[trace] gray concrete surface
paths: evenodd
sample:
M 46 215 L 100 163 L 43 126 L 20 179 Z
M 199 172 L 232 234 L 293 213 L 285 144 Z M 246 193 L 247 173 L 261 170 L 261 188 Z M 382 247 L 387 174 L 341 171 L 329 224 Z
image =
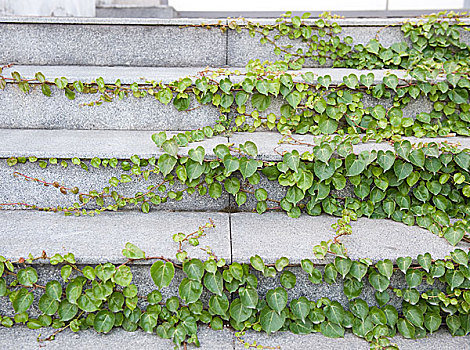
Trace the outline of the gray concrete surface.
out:
M 160 131 L 98 130 L 24 130 L 0 129 L 0 158 L 7 158 L 13 156 L 35 156 L 41 158 L 47 158 L 51 157 L 66 158 L 78 157 L 84 159 L 90 159 L 94 157 L 127 159 L 136 154 L 141 158 L 157 157 L 164 153 L 152 140 L 151 135 Z M 195 142 L 186 147 L 180 147 L 178 154 L 182 156 L 187 156 L 189 149 L 201 146 L 206 149 L 206 158 L 214 158 L 213 148 L 219 144 L 228 142 L 228 138 L 220 135 L 200 142 Z M 167 138 L 172 137 L 176 132 L 167 132 Z
M 128 241 L 132 243 L 143 250 L 149 256 L 164 256 L 174 259 L 179 245 L 172 240 L 173 234 L 181 232 L 187 234 L 197 231 L 199 227 L 207 223 L 211 217 L 217 227 L 206 230 L 206 236 L 200 238 L 200 247 L 187 246 L 188 255 L 197 258 L 206 259 L 208 254 L 198 248 L 207 246 L 211 247 L 218 257 L 230 260 L 231 256 L 229 220 L 228 214 L 210 212 L 190 213 L 168 212 L 152 212 L 146 215 L 132 212 L 105 213 L 95 217 L 82 216 L 77 218 L 54 213 L 45 213 L 29 211 L 0 211 L 0 234 L 2 238 L 2 247 L 0 253 L 3 257 L 18 259 L 31 253 L 35 256 L 41 256 L 43 249 L 50 256 L 56 253 L 63 254 L 71 251 L 75 256 L 78 263 L 89 264 L 95 264 L 107 262 L 121 263 L 127 260 L 121 253 Z
M 250 257 L 258 254 L 267 262 L 274 263 L 279 257 L 284 256 L 288 257 L 291 263 L 298 263 L 306 257 L 315 258 L 311 249 L 322 241 L 327 241 L 335 237 L 335 232 L 330 226 L 338 220 L 332 216 L 323 215 L 315 217 L 304 215 L 297 219 L 289 218 L 285 213 L 271 212 L 262 215 L 251 213 L 237 213 L 231 214 L 232 239 L 232 253 L 234 261 L 248 261 Z M 351 223 L 353 233 L 341 239 L 347 249 L 350 258 L 355 259 L 366 257 L 375 261 L 387 258 L 393 260 L 401 256 L 409 256 L 416 260 L 417 255 L 429 252 L 434 259 L 443 258 L 455 249 L 444 239 L 439 237 L 424 229 L 414 226 L 410 226 L 390 220 L 379 220 L 360 218 L 359 220 Z M 470 244 L 462 242 L 457 246 L 464 249 L 470 247 Z M 316 261 L 323 264 L 327 261 Z

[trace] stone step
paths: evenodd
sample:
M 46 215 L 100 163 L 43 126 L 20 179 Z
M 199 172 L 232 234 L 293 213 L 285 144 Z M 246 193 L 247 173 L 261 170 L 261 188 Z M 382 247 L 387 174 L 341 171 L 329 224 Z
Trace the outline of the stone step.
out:
M 0 17 L 0 46 L 6 48 L 0 54 L 0 63 L 6 63 L 51 65 L 150 66 L 244 66 L 249 59 L 277 60 L 278 56 L 274 55 L 272 46 L 259 44 L 259 34 L 252 38 L 246 30 L 239 34 L 233 30 L 224 32 L 215 27 L 205 28 L 204 24 L 228 24 L 227 20 L 209 19 L 176 19 L 84 18 L 56 18 Z M 405 40 L 398 24 L 406 20 L 402 18 L 374 19 L 341 19 L 335 20 L 343 29 L 340 37 L 352 36 L 354 43 L 366 43 L 375 38 L 379 30 L 378 40 L 386 46 Z M 275 25 L 274 19 L 252 19 L 253 23 Z M 279 45 L 293 44 L 294 47 L 303 47 L 300 42 L 281 39 Z M 462 36 L 463 41 L 468 42 L 470 37 L 464 30 Z M 313 24 L 315 19 L 304 21 Z M 312 66 L 316 62 L 306 62 Z
M 159 157 L 162 153 L 151 139 L 152 131 L 56 130 L 38 130 L 0 129 L 0 173 L 3 180 L 0 186 L 0 203 L 26 203 L 46 207 L 69 206 L 78 201 L 79 196 L 71 193 L 65 196 L 57 189 L 46 187 L 32 181 L 23 181 L 22 176 L 14 177 L 16 172 L 51 183 L 55 181 L 68 188 L 78 187 L 81 192 L 100 191 L 109 184 L 109 179 L 114 176 L 120 178 L 124 172 L 121 168 L 101 167 L 97 169 L 90 165 L 90 160 L 94 157 L 105 159 L 115 158 L 119 160 L 127 160 L 135 154 L 144 159 Z M 257 132 L 255 133 L 240 133 L 227 136 L 218 136 L 180 149 L 179 154 L 187 157 L 189 148 L 204 147 L 207 159 L 215 157 L 213 149 L 216 145 L 232 143 L 236 146 L 250 140 L 257 145 L 259 154 L 257 158 L 266 161 L 278 161 L 282 158 L 279 153 L 296 149 L 301 153 L 311 150 L 311 146 L 301 145 L 278 144 L 283 136 L 274 132 Z M 237 207 L 231 195 L 223 190 L 222 196 L 217 199 L 197 194 L 189 195 L 185 192 L 181 201 L 170 200 L 152 208 L 159 210 L 167 210 L 252 211 L 256 206 L 256 201 L 252 196 L 248 196 L 248 200 L 242 207 Z M 65 169 L 60 165 L 49 165 L 43 169 L 36 163 L 17 164 L 11 168 L 6 160 L 11 157 L 32 157 L 43 159 L 55 158 L 68 160 L 69 166 Z M 134 196 L 137 192 L 146 190 L 147 186 L 160 183 L 162 176 L 153 174 L 147 182 L 137 178 L 131 182 L 119 185 L 118 191 L 127 196 Z M 266 188 L 271 199 L 280 200 L 285 196 L 287 188 L 268 180 L 262 175 L 260 183 L 256 186 Z M 449 142 L 459 144 L 466 148 L 470 148 L 470 138 L 456 137 L 424 139 L 409 138 L 411 142 Z M 354 146 L 354 151 L 358 153 L 365 150 L 394 150 L 391 145 L 384 143 L 379 144 L 371 142 Z M 293 135 L 294 140 L 313 144 L 315 138 L 310 135 Z M 88 167 L 88 171 L 83 170 L 80 166 L 72 165 L 70 160 L 74 157 L 79 157 Z M 0 209 L 16 208 L 23 210 L 24 206 L 0 206 Z M 343 190 L 351 196 L 352 188 L 348 187 Z M 184 188 L 176 184 L 172 189 L 178 191 Z M 126 207 L 126 209 L 139 209 L 139 207 Z M 174 133 L 168 132 L 169 137 Z
M 51 87 L 51 97 L 44 96 L 39 85 L 34 85 L 31 91 L 25 95 L 15 84 L 8 82 L 5 90 L 0 91 L 0 101 L 1 113 L 0 128 L 53 129 L 113 129 L 136 130 L 191 130 L 213 125 L 218 121 L 221 114 L 218 108 L 212 105 L 200 105 L 192 96 L 189 110 L 180 112 L 171 103 L 164 105 L 150 96 L 142 98 L 127 97 L 122 100 L 116 99 L 112 102 L 93 107 L 83 106 L 99 99 L 99 94 L 76 94 L 75 100 L 69 100 L 62 91 L 55 86 Z M 119 78 L 124 86 L 136 82 L 142 84 L 153 80 L 167 84 L 185 77 L 191 77 L 193 82 L 197 80 L 198 73 L 206 69 L 201 67 L 178 68 L 138 67 L 36 66 L 26 66 L 16 65 L 3 70 L 3 75 L 8 78 L 11 73 L 17 71 L 26 79 L 34 79 L 35 73 L 42 72 L 49 81 L 53 81 L 57 78 L 66 77 L 70 83 L 76 80 L 91 82 L 101 77 L 106 84 L 114 84 Z M 318 76 L 330 75 L 333 84 L 343 83 L 343 77 L 353 74 L 358 75 L 374 73 L 374 84 L 382 82 L 384 75 L 389 73 L 394 74 L 403 79 L 408 79 L 404 71 L 394 70 L 360 70 L 336 68 L 310 68 L 291 72 L 298 75 L 295 79 L 302 82 L 301 74 L 311 72 Z M 403 108 L 404 116 L 413 117 L 422 112 L 431 112 L 434 104 L 427 99 L 420 97 Z M 259 115 L 265 116 L 271 113 L 280 116 L 280 107 L 287 102 L 279 97 L 274 99 L 270 107 Z M 392 107 L 392 100 L 377 100 L 365 94 L 363 101 L 366 107 L 381 104 L 388 108 Z M 245 77 L 233 75 L 229 77 L 233 83 L 241 82 Z M 244 71 L 243 69 L 232 67 L 230 71 Z M 251 106 L 249 101 L 247 110 L 250 111 Z
M 149 334 L 142 331 L 128 332 L 118 328 L 105 335 L 97 333 L 92 330 L 81 331 L 76 334 L 67 329 L 57 336 L 54 341 L 38 344 L 37 337 L 51 334 L 56 330 L 32 330 L 25 327 L 16 326 L 10 328 L 0 327 L 0 342 L 6 346 L 19 347 L 26 350 L 41 349 L 81 349 L 100 350 L 104 348 L 128 350 L 138 349 L 145 350 L 152 350 L 156 348 L 163 350 L 174 350 L 174 344 L 169 340 L 160 339 L 156 334 Z M 317 333 L 306 335 L 298 335 L 288 332 L 278 332 L 268 336 L 268 334 L 250 331 L 240 339 L 250 343 L 256 342 L 266 347 L 279 347 L 283 350 L 312 349 L 333 349 L 366 350 L 370 348 L 368 343 L 349 332 L 345 332 L 345 337 L 336 339 L 327 338 L 321 334 Z M 414 340 L 406 339 L 399 335 L 390 339 L 402 350 L 447 350 L 464 349 L 468 347 L 469 337 L 452 337 L 448 331 L 439 330 L 423 339 Z M 213 350 L 241 350 L 245 347 L 238 339 L 233 332 L 228 329 L 221 331 L 214 331 L 207 327 L 199 327 L 198 334 L 201 345 L 200 349 L 189 344 L 188 349 Z
M 337 220 L 325 215 L 317 217 L 303 216 L 299 219 L 288 218 L 284 213 L 255 214 L 245 213 L 236 214 L 205 212 L 152 212 L 148 214 L 124 212 L 114 213 L 105 213 L 95 217 L 68 217 L 60 214 L 29 211 L 0 211 L 0 235 L 3 242 L 0 255 L 15 260 L 29 255 L 40 256 L 44 250 L 48 255 L 74 253 L 78 266 L 93 265 L 108 262 L 119 264 L 128 260 L 120 253 L 128 241 L 144 250 L 148 256 L 162 256 L 174 260 L 179 245 L 172 240 L 173 234 L 181 232 L 187 234 L 192 233 L 212 219 L 216 228 L 206 229 L 205 235 L 199 239 L 200 247 L 209 247 L 218 258 L 223 258 L 228 262 L 248 262 L 251 256 L 258 255 L 267 263 L 274 263 L 279 257 L 287 257 L 292 265 L 289 269 L 297 276 L 296 286 L 288 291 L 289 300 L 304 296 L 314 301 L 325 296 L 346 306 L 348 301 L 343 292 L 343 283 L 341 277 L 332 285 L 324 284 L 313 285 L 299 266 L 302 259 L 311 259 L 321 271 L 326 263 L 332 262 L 332 258 L 320 260 L 314 258 L 312 248 L 324 240 L 332 239 L 334 235 L 331 225 Z M 360 219 L 352 224 L 353 234 L 342 239 L 348 250 L 349 256 L 353 259 L 368 257 L 374 261 L 388 259 L 395 261 L 398 256 L 411 256 L 416 263 L 417 255 L 429 252 L 434 259 L 443 258 L 455 249 L 444 240 L 423 229 L 383 220 Z M 149 269 L 153 261 L 144 261 L 131 264 L 134 277 L 133 282 L 138 286 L 140 293 L 148 293 L 156 287 L 150 277 Z M 38 284 L 46 283 L 51 278 L 60 278 L 60 266 L 53 266 L 42 260 L 36 260 L 34 264 L 39 276 Z M 258 292 L 263 296 L 271 289 L 280 285 L 279 274 L 275 278 L 264 277 L 255 271 L 259 279 Z M 179 294 L 177 288 L 184 275 L 177 268 L 175 278 L 170 286 L 162 290 L 164 298 Z M 374 291 L 366 281 L 360 297 L 375 306 Z M 206 260 L 207 254 L 198 248 L 187 245 L 183 247 L 191 257 Z M 406 288 L 406 283 L 403 274 L 399 271 L 392 277 L 391 284 L 393 288 Z M 12 315 L 13 310 L 5 299 L 0 298 L 0 314 Z M 391 304 L 400 308 L 400 300 L 392 295 Z M 470 247 L 469 243 L 460 243 L 457 247 L 466 250 Z M 420 291 L 426 290 L 432 287 L 422 284 Z M 33 306 L 32 313 L 38 312 Z M 207 295 L 203 295 L 203 300 L 207 300 Z

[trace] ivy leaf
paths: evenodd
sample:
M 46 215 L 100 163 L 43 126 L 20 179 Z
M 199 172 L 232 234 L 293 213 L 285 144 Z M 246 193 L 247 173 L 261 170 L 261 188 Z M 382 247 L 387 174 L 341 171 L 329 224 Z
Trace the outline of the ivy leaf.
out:
M 333 323 L 329 321 L 326 321 L 321 323 L 320 328 L 321 333 L 325 336 L 329 338 L 340 338 L 344 337 L 344 328 L 341 326 L 337 324 Z
M 202 165 L 204 158 L 205 154 L 205 150 L 203 147 L 199 146 L 195 149 L 190 149 L 188 152 L 189 158 L 198 163 L 201 165 Z
M 346 258 L 336 257 L 334 263 L 336 270 L 341 274 L 344 279 L 347 274 L 348 274 L 352 265 L 352 261 L 348 258 Z
M 394 172 L 398 179 L 398 181 L 405 179 L 411 174 L 413 170 L 413 166 L 411 164 L 403 162 L 402 160 L 396 160 L 393 167 L 394 168 Z
M 409 156 L 409 160 L 415 165 L 419 167 L 423 168 L 425 163 L 425 155 L 422 149 L 416 149 L 412 151 L 411 152 Z
M 463 274 L 460 270 L 454 270 L 456 269 L 452 270 L 448 270 L 445 274 L 445 278 L 451 289 L 452 290 L 459 287 L 464 281 L 465 280 L 465 276 Z
M 406 319 L 412 323 L 415 327 L 422 328 L 424 320 L 423 314 L 421 310 L 418 306 L 414 305 L 410 305 L 405 308 L 404 307 L 403 313 Z
M 235 171 L 239 169 L 240 165 L 240 162 L 238 158 L 235 158 L 230 155 L 228 155 L 224 157 L 223 163 L 227 174 L 230 174 Z
M 415 327 L 407 320 L 401 317 L 398 321 L 397 326 L 398 330 L 401 334 L 402 336 L 406 338 L 413 339 L 415 335 Z
M 29 292 L 26 288 L 21 288 L 16 294 L 12 302 L 12 305 L 16 313 L 19 313 L 26 312 L 32 304 L 34 299 L 33 294 Z
M 396 87 L 398 86 L 398 78 L 396 75 L 392 74 L 391 75 L 385 76 L 383 79 L 384 84 L 388 87 L 395 91 L 396 91 Z
M 390 169 L 393 165 L 395 161 L 395 155 L 392 151 L 388 151 L 384 152 L 383 150 L 379 150 L 378 154 L 377 155 L 377 162 L 384 171 L 386 171 Z
M 203 263 L 198 259 L 193 258 L 193 259 L 184 262 L 183 265 L 183 271 L 185 272 L 189 279 L 197 281 L 201 281 L 205 271 Z
M 300 162 L 300 157 L 298 152 L 296 151 L 291 152 L 293 153 L 285 153 L 283 157 L 283 161 L 289 168 L 295 172 L 297 173 Z
M 410 266 L 411 266 L 412 260 L 412 258 L 410 257 L 401 257 L 397 258 L 397 265 L 401 271 L 405 274 Z
M 237 194 L 238 191 L 239 193 L 240 187 L 240 180 L 234 177 L 230 177 L 232 178 L 227 178 L 224 183 L 224 187 L 227 192 L 233 195 Z
M 305 297 L 301 297 L 298 299 L 293 299 L 290 304 L 290 308 L 295 317 L 299 318 L 302 322 L 305 322 L 307 316 L 309 315 L 310 311 L 310 301 Z
M 100 310 L 95 316 L 93 324 L 94 329 L 98 332 L 103 333 L 108 333 L 114 327 L 115 321 L 115 314 L 107 310 Z
M 280 314 L 273 310 L 268 307 L 266 307 L 261 310 L 260 317 L 260 323 L 262 328 L 266 333 L 270 334 L 277 331 L 282 328 L 285 322 L 285 317 L 284 312 Z
M 301 93 L 299 91 L 295 90 L 291 91 L 286 97 L 286 99 L 290 106 L 294 107 L 292 108 L 297 108 L 297 107 L 301 101 L 302 97 Z
M 209 310 L 217 315 L 221 315 L 222 316 L 226 314 L 226 312 L 229 308 L 229 302 L 225 294 L 220 295 L 222 296 L 215 295 L 211 296 L 210 300 L 209 301 Z
M 462 228 L 453 226 L 446 228 L 444 235 L 444 237 L 450 244 L 454 246 L 461 241 L 465 234 L 465 232 Z
M 358 79 L 356 75 L 355 74 L 351 74 L 347 76 L 345 76 L 343 77 L 343 81 L 346 86 L 351 89 L 355 89 L 358 85 Z
M 426 328 L 430 333 L 431 334 L 439 329 L 442 323 L 442 317 L 437 313 L 429 313 L 427 312 L 424 316 L 424 325 Z
M 364 276 L 366 275 L 367 271 L 367 266 L 364 264 L 358 261 L 353 261 L 350 268 L 349 274 L 353 277 L 357 279 L 359 281 L 361 281 Z
M 271 97 L 262 94 L 256 93 L 252 96 L 251 102 L 253 107 L 261 112 L 264 111 L 270 106 L 271 102 Z
M 357 159 L 355 159 L 349 166 L 349 168 L 347 165 L 347 176 L 355 176 L 361 174 L 364 170 L 366 166 L 366 164 L 364 160 L 359 158 Z
M 30 287 L 32 287 L 34 283 L 36 283 L 38 279 L 38 277 L 37 273 L 35 269 L 31 267 L 26 267 L 28 268 L 21 269 L 18 271 L 17 276 L 18 282 L 22 285 Z
M 322 144 L 321 146 L 314 150 L 314 154 L 317 159 L 325 163 L 327 163 L 331 157 L 333 153 L 334 150 L 333 149 L 329 144 Z
M 391 260 L 387 259 L 385 259 L 385 260 L 377 262 L 376 266 L 380 274 L 390 279 L 393 273 L 393 264 Z
M 178 151 L 178 146 L 175 140 L 172 137 L 172 139 L 164 141 L 162 145 L 163 150 L 167 153 L 175 157 Z
M 39 308 L 44 314 L 52 316 L 56 313 L 59 307 L 59 303 L 57 300 L 53 299 L 46 294 L 42 295 L 39 301 Z
M 244 157 L 240 159 L 239 168 L 240 168 L 240 172 L 242 175 L 244 179 L 251 177 L 256 171 L 258 167 L 258 161 L 257 161 L 253 159 L 248 159 Z
M 286 271 L 288 270 L 284 271 L 283 272 L 280 277 L 280 282 L 283 287 L 290 289 L 290 288 L 294 288 L 296 283 L 296 276 L 290 271 Z
M 125 246 L 125 249 L 123 249 L 122 254 L 129 259 L 141 259 L 145 258 L 145 253 L 139 248 L 133 244 L 128 242 Z
M 372 286 L 373 287 L 380 292 L 382 292 L 387 289 L 390 283 L 390 280 L 386 277 L 382 275 L 375 272 L 374 272 L 369 275 L 369 282 Z
M 277 288 L 269 290 L 266 295 L 266 300 L 268 304 L 271 308 L 279 313 L 286 307 L 288 298 L 286 290 L 280 287 L 277 287 Z
M 422 281 L 422 278 L 423 276 L 421 271 L 412 269 L 414 270 L 407 270 L 406 274 L 405 275 L 406 281 L 408 285 L 410 288 L 414 288 L 420 285 Z
M 194 302 L 198 301 L 202 293 L 203 288 L 202 284 L 198 281 L 192 280 L 188 278 L 184 278 L 182 282 L 180 283 L 179 288 L 179 294 L 182 299 L 188 304 L 194 303 Z M 198 261 L 202 264 L 202 263 L 199 259 Z
M 342 321 L 344 317 L 344 310 L 340 303 L 336 301 L 332 301 L 329 305 L 325 306 L 324 311 L 325 315 L 328 319 L 331 322 L 335 324 L 341 324 Z
M 323 115 L 320 119 L 319 123 L 319 127 L 322 133 L 327 134 L 331 134 L 335 132 L 336 131 L 338 127 L 338 123 L 336 120 L 332 119 L 327 116 Z
M 367 75 L 363 75 L 363 73 L 360 77 L 360 80 L 361 84 L 369 88 L 374 82 L 374 74 L 372 73 L 368 73 Z
M 150 273 L 153 281 L 158 288 L 161 289 L 169 286 L 174 276 L 175 271 L 173 263 L 169 262 L 157 261 L 151 267 Z
M 454 161 L 463 169 L 467 171 L 470 167 L 470 156 L 467 152 L 463 151 L 459 153 L 454 157 Z
M 426 253 L 423 255 L 418 255 L 417 260 L 418 262 L 421 266 L 427 272 L 429 272 L 431 266 L 432 258 L 430 254 L 431 253 Z
M 239 291 L 240 299 L 242 304 L 246 307 L 251 309 L 255 309 L 257 307 L 258 303 L 258 294 L 255 288 L 247 287 L 246 288 L 242 287 Z
M 244 306 L 239 298 L 238 298 L 231 302 L 229 314 L 238 323 L 246 321 L 252 314 L 252 309 L 248 308 Z

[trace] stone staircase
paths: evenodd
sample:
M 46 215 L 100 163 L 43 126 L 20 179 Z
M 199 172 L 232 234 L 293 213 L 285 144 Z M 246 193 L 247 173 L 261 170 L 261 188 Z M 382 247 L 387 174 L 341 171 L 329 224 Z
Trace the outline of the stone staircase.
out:
M 217 224 L 201 241 L 201 245 L 211 247 L 218 257 L 231 262 L 248 262 L 250 257 L 259 254 L 268 264 L 285 255 L 294 266 L 289 269 L 297 275 L 297 286 L 289 291 L 289 301 L 302 295 L 314 300 L 325 296 L 346 306 L 348 302 L 342 291 L 343 283 L 312 285 L 299 268 L 301 259 L 313 257 L 312 246 L 335 237 L 331 226 L 337 219 L 324 215 L 313 217 L 305 215 L 295 220 L 280 212 L 272 212 L 261 215 L 252 212 L 256 203 L 251 200 L 239 208 L 230 194 L 223 192 L 220 198 L 184 194 L 182 201 L 171 201 L 152 207 L 150 213 L 142 214 L 137 207 L 95 216 L 70 217 L 59 214 L 24 210 L 24 206 L 0 206 L 1 255 L 13 259 L 40 254 L 44 250 L 51 254 L 73 252 L 78 264 L 121 263 L 126 261 L 121 252 L 126 242 L 131 242 L 149 253 L 174 258 L 178 246 L 170 238 L 177 232 L 192 232 L 211 218 Z M 50 99 L 36 89 L 26 95 L 10 82 L 0 96 L 1 115 L 0 124 L 0 203 L 33 203 L 39 206 L 66 206 L 78 200 L 78 195 L 68 194 L 14 177 L 14 171 L 50 182 L 55 181 L 85 191 L 107 187 L 109 179 L 122 173 L 119 167 L 96 168 L 91 165 L 91 158 L 127 160 L 135 154 L 144 159 L 162 155 L 150 137 L 154 132 L 165 130 L 169 136 L 175 132 L 195 129 L 216 123 L 220 114 L 215 107 L 194 104 L 188 112 L 179 112 L 171 104 L 164 106 L 149 96 L 141 99 L 129 98 L 93 107 L 79 106 L 93 101 L 93 95 L 79 95 L 72 102 L 53 86 Z M 4 70 L 4 76 L 16 70 L 24 77 L 33 79 L 35 72 L 42 72 L 50 81 L 64 76 L 69 80 L 91 81 L 101 76 L 106 84 L 120 79 L 123 85 L 151 80 L 168 83 L 187 76 L 195 76 L 206 67 L 240 69 L 251 59 L 276 60 L 271 46 L 259 44 L 259 37 L 252 38 L 246 33 L 193 26 L 203 24 L 218 24 L 219 20 L 158 19 L 46 18 L 0 18 L 0 63 L 15 65 Z M 352 224 L 354 234 L 343 239 L 351 259 L 369 257 L 374 261 L 421 254 L 428 252 L 436 259 L 443 258 L 455 249 L 444 240 L 424 229 L 387 220 L 374 220 L 362 218 Z M 86 331 L 75 334 L 67 330 L 54 341 L 40 346 L 48 348 L 101 349 L 106 347 L 128 349 L 173 349 L 172 342 L 143 332 L 130 333 L 115 328 L 108 336 Z M 283 349 L 368 349 L 368 343 L 347 332 L 345 339 L 330 339 L 318 334 L 302 336 L 281 332 L 270 336 L 263 333 L 247 332 L 246 340 L 268 346 L 279 346 Z M 404 40 L 396 19 L 348 19 L 337 21 L 343 28 L 342 36 L 352 36 L 355 43 L 368 43 L 380 29 L 379 41 L 386 46 Z M 213 146 L 222 143 L 239 144 L 251 139 L 259 148 L 258 160 L 277 161 L 281 157 L 274 151 L 282 135 L 272 132 L 263 131 L 214 137 L 181 149 L 178 154 L 185 155 L 190 147 L 203 146 L 207 157 L 214 157 Z M 470 337 L 452 337 L 448 332 L 440 331 L 424 339 L 410 340 L 397 336 L 392 339 L 403 349 L 470 349 Z M 39 349 L 36 339 L 40 332 L 21 327 L 9 329 L 0 326 L 0 348 Z M 203 349 L 243 349 L 232 330 L 214 331 L 202 326 L 199 337 Z M 6 162 L 11 156 L 66 160 L 70 166 L 48 165 L 45 169 L 28 162 L 10 167 Z M 135 282 L 143 292 L 154 288 L 147 262 L 132 265 Z M 311 61 L 305 70 L 320 75 L 330 74 L 333 84 L 351 73 L 365 74 L 352 69 L 318 68 Z M 409 105 L 406 112 L 412 117 L 433 107 L 427 100 L 419 99 Z M 131 195 L 146 188 L 150 182 L 135 181 L 119 186 L 122 192 Z M 277 200 L 285 195 L 285 188 L 262 179 L 261 184 Z M 263 296 L 269 289 L 279 285 L 279 280 L 260 276 L 259 293 Z M 59 271 L 50 265 L 37 263 L 40 277 L 60 276 Z M 390 145 L 370 143 L 356 146 L 354 151 L 388 149 Z M 169 288 L 165 288 L 164 299 L 177 294 L 177 282 L 183 278 L 180 271 Z M 376 304 L 372 288 L 366 284 L 360 297 L 372 305 Z M 198 248 L 190 248 L 189 256 L 204 259 L 207 254 Z M 0 314 L 13 314 L 11 307 L 0 298 Z M 392 280 L 392 286 L 399 288 L 407 284 L 403 277 Z M 470 141 L 464 137 L 451 139 L 470 149 Z M 89 170 L 70 164 L 73 157 L 78 157 Z M 277 151 L 306 148 L 302 146 L 282 145 Z M 381 81 L 385 71 L 373 71 L 376 82 Z M 294 135 L 297 140 L 310 141 L 314 136 Z M 333 260 L 329 259 L 313 261 L 321 267 Z M 470 33 L 462 32 L 464 42 L 470 42 Z M 272 24 L 273 20 L 254 20 L 263 24 Z M 466 250 L 470 244 L 460 243 L 458 247 Z M 392 298 L 390 304 L 398 306 L 400 301 Z M 162 179 L 159 175 L 151 178 L 151 183 Z M 275 100 L 272 109 L 279 108 Z

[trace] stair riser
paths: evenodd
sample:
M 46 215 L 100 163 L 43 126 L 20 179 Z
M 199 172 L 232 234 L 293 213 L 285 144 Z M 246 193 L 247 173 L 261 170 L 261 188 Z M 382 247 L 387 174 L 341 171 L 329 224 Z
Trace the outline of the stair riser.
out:
M 0 62 L 8 63 L 36 65 L 86 65 L 109 66 L 113 65 L 132 66 L 166 66 L 170 67 L 183 66 L 222 66 L 226 64 L 226 35 L 218 29 L 188 28 L 181 28 L 174 26 L 158 25 L 154 26 L 67 24 L 25 24 L 4 23 L 0 24 L 0 46 L 5 48 L 0 55 Z
M 188 111 L 178 111 L 171 103 L 164 105 L 150 96 L 142 98 L 130 97 L 91 107 L 82 105 L 97 100 L 100 96 L 96 94 L 77 94 L 75 100 L 69 100 L 59 89 L 52 87 L 52 97 L 45 97 L 37 86 L 30 93 L 26 94 L 19 90 L 17 86 L 8 84 L 7 88 L 0 92 L 0 106 L 4 114 L 0 122 L 0 128 L 28 129 L 37 128 L 42 129 L 99 130 L 191 130 L 214 125 L 219 118 L 220 112 L 218 108 L 212 105 L 201 105 L 195 101 L 194 96 Z M 409 104 L 403 108 L 404 116 L 414 117 L 419 113 L 432 111 L 433 103 L 424 97 L 416 100 L 411 100 Z M 280 116 L 280 107 L 286 103 L 285 99 L 279 97 L 273 99 L 270 107 L 259 115 L 265 116 L 271 113 Z M 392 100 L 378 100 L 365 94 L 363 101 L 365 108 L 381 104 L 388 108 L 392 107 Z M 247 102 L 247 108 L 249 114 L 252 110 L 251 103 Z M 237 114 L 231 112 L 231 117 Z
M 0 53 L 0 63 L 59 65 L 94 65 L 103 66 L 118 65 L 174 67 L 179 66 L 244 66 L 251 57 L 262 60 L 276 60 L 280 58 L 273 53 L 273 46 L 269 44 L 263 45 L 259 42 L 260 36 L 251 37 L 245 29 L 241 34 L 231 30 L 224 34 L 219 28 L 184 27 L 185 20 L 161 21 L 144 21 L 120 20 L 64 22 L 59 21 L 39 20 L 14 21 L 5 18 L 0 24 L 0 46 L 7 48 Z M 389 23 L 400 23 L 404 19 L 392 19 L 383 23 L 372 23 L 359 20 L 337 21 L 343 28 L 341 37 L 351 36 L 355 43 L 367 43 L 376 37 L 377 32 L 381 29 L 378 40 L 387 47 L 396 42 L 404 41 L 404 37 L 399 26 L 385 27 Z M 296 48 L 305 46 L 300 42 L 283 38 L 278 41 L 280 45 L 292 45 Z M 462 41 L 469 42 L 470 35 L 462 31 Z M 308 60 L 305 66 L 317 66 L 316 62 Z M 201 24 L 208 21 L 187 22 Z M 262 21 L 273 25 L 273 21 Z
M 119 177 L 124 173 L 121 169 L 103 168 L 97 169 L 90 166 L 88 160 L 89 172 L 85 171 L 79 167 L 71 164 L 65 169 L 58 165 L 48 165 L 47 169 L 42 169 L 36 164 L 29 163 L 10 167 L 6 164 L 6 160 L 1 160 L 0 165 L 0 177 L 4 180 L 0 186 L 0 203 L 14 203 L 21 202 L 44 207 L 70 206 L 79 200 L 78 195 L 70 194 L 64 195 L 57 189 L 31 181 L 26 181 L 21 178 L 15 178 L 12 173 L 16 171 L 32 177 L 42 179 L 48 182 L 56 182 L 69 188 L 78 187 L 80 191 L 85 193 L 94 190 L 101 191 L 104 187 L 109 186 L 109 179 L 114 176 Z M 153 207 L 157 210 L 208 211 L 225 211 L 230 207 L 228 193 L 224 193 L 217 199 L 213 199 L 207 195 L 201 197 L 197 192 L 192 195 L 185 194 L 181 201 L 172 200 Z M 162 175 L 152 175 L 148 181 L 141 180 L 119 185 L 117 192 L 123 195 L 133 197 L 138 192 L 145 192 L 149 185 L 162 183 Z M 23 207 L 0 206 L 1 209 L 23 209 Z M 129 205 L 124 208 L 129 210 L 141 210 L 137 207 Z M 185 187 L 176 185 L 171 188 L 177 192 Z M 96 205 L 90 203 L 84 208 L 95 209 Z M 162 193 L 155 190 L 156 194 L 164 195 L 169 189 L 169 185 L 166 192 Z M 105 204 L 113 204 L 114 200 L 105 201 Z
M 349 302 L 343 291 L 343 282 L 342 278 L 338 277 L 337 282 L 331 285 L 326 283 L 318 284 L 314 284 L 309 281 L 306 273 L 299 267 L 292 267 L 287 269 L 295 274 L 297 279 L 296 286 L 291 289 L 287 289 L 289 302 L 302 296 L 307 297 L 310 301 L 315 301 L 321 298 L 327 298 L 338 301 L 347 309 Z M 138 295 L 146 295 L 157 288 L 153 282 L 150 275 L 150 265 L 143 265 L 137 266 L 135 265 L 131 267 L 133 275 L 133 283 L 138 286 Z M 60 275 L 60 268 L 49 265 L 35 265 L 39 278 L 37 283 L 43 285 L 52 280 L 63 281 Z M 267 292 L 271 289 L 282 287 L 279 279 L 280 273 L 274 278 L 269 278 L 261 276 L 257 271 L 252 271 L 257 277 L 259 282 L 257 290 L 260 298 L 265 298 Z M 170 286 L 161 290 L 164 302 L 167 298 L 174 296 L 179 296 L 178 291 L 178 287 L 182 280 L 186 276 L 181 270 L 176 269 L 174 278 Z M 370 306 L 377 305 L 374 295 L 375 291 L 366 280 L 363 280 L 364 286 L 360 298 L 366 301 Z M 14 316 L 14 311 L 8 298 L 0 298 L 0 315 Z M 30 317 L 36 317 L 41 314 L 38 305 L 39 298 L 43 294 L 42 290 L 37 289 L 33 291 L 35 299 L 30 310 Z M 390 288 L 408 288 L 403 274 L 399 272 L 392 278 Z M 389 303 L 401 311 L 401 304 L 402 300 L 394 295 L 391 290 L 389 291 L 391 298 Z M 423 284 L 417 288 L 421 292 L 431 289 L 435 287 L 443 290 L 441 282 L 436 282 L 434 286 Z M 212 294 L 205 289 L 200 299 L 206 306 Z M 142 302 L 138 306 L 146 308 L 146 304 Z M 232 299 L 238 298 L 238 294 L 233 294 Z M 323 274 L 323 267 L 319 267 Z M 78 265 L 79 269 L 84 266 Z M 8 278 L 7 282 L 12 278 Z

